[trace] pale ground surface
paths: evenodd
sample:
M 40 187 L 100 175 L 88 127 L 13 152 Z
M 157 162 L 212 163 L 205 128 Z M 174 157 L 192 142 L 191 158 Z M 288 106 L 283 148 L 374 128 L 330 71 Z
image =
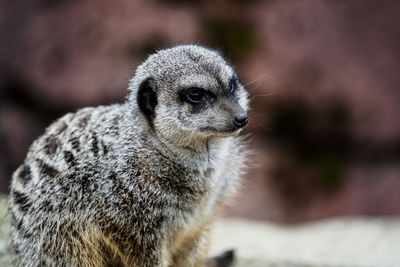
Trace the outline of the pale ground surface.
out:
M 217 254 L 232 247 L 236 251 L 239 259 L 237 267 L 252 266 L 360 266 L 400 266 L 400 217 L 371 219 L 367 218 L 348 217 L 325 220 L 317 222 L 285 226 L 268 223 L 258 223 L 241 220 L 226 219 L 216 222 L 210 253 Z
M 284 267 L 351 266 L 400 266 L 400 217 L 384 218 L 377 219 L 353 218 L 339 218 L 310 223 L 285 226 L 268 223 L 257 223 L 243 220 L 229 219 L 220 219 L 215 224 L 210 251 L 211 256 L 225 251 L 229 249 L 234 249 L 238 257 L 235 267 Z M 6 266 L 9 258 L 6 239 L 9 231 L 10 217 L 7 213 L 7 202 L 5 198 L 0 196 L 0 266 Z

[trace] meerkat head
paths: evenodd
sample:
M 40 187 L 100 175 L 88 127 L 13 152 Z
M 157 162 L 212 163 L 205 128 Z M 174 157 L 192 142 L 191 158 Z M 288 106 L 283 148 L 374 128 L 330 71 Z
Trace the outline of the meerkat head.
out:
M 157 136 L 169 142 L 189 146 L 193 143 L 206 140 L 212 137 L 227 137 L 236 135 L 248 122 L 247 108 L 248 104 L 247 92 L 241 84 L 237 73 L 217 52 L 202 47 L 191 45 L 185 45 L 163 50 L 150 56 L 143 64 L 139 66 L 130 86 L 132 92 L 130 100 L 136 104 Z

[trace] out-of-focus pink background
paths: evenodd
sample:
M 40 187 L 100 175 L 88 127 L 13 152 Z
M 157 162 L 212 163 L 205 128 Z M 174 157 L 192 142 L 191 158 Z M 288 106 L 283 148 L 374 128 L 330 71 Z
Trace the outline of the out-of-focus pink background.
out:
M 124 101 L 128 80 L 134 73 L 136 66 L 150 54 L 158 49 L 181 43 L 203 44 L 220 50 L 236 65 L 252 97 L 252 109 L 247 133 L 251 134 L 253 155 L 249 162 L 249 170 L 235 204 L 223 211 L 224 215 L 280 222 L 295 222 L 342 215 L 400 215 L 400 30 L 399 23 L 400 5 L 398 1 L 379 1 L 309 0 L 297 1 L 257 0 L 186 1 L 182 0 L 117 1 L 97 0 L 50 0 L 28 1 L 0 0 L 0 191 L 7 192 L 12 171 L 22 162 L 31 142 L 41 134 L 46 126 L 64 113 L 83 107 Z

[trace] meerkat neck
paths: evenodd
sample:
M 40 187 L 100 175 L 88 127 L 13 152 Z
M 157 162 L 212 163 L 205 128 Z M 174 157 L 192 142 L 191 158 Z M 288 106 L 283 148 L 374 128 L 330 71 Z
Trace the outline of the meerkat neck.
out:
M 215 160 L 219 158 L 221 153 L 228 144 L 231 138 L 224 138 L 212 137 L 204 140 L 200 140 L 196 143 L 182 145 L 182 143 L 170 143 L 166 142 L 162 139 L 156 138 L 155 147 L 163 149 L 159 152 L 175 161 L 179 162 L 188 168 L 194 168 L 201 171 L 204 171 L 217 161 Z

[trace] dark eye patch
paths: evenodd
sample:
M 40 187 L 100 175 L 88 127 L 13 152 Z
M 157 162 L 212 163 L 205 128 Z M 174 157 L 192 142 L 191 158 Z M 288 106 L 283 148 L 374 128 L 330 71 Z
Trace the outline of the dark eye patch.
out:
M 203 89 L 193 88 L 187 91 L 185 95 L 188 102 L 194 104 L 200 104 L 208 101 L 206 93 Z
M 193 105 L 203 105 L 210 106 L 212 101 L 215 97 L 212 93 L 202 88 L 198 88 L 194 87 L 192 88 L 186 89 L 181 91 L 180 94 L 181 100 L 185 102 L 189 103 Z

